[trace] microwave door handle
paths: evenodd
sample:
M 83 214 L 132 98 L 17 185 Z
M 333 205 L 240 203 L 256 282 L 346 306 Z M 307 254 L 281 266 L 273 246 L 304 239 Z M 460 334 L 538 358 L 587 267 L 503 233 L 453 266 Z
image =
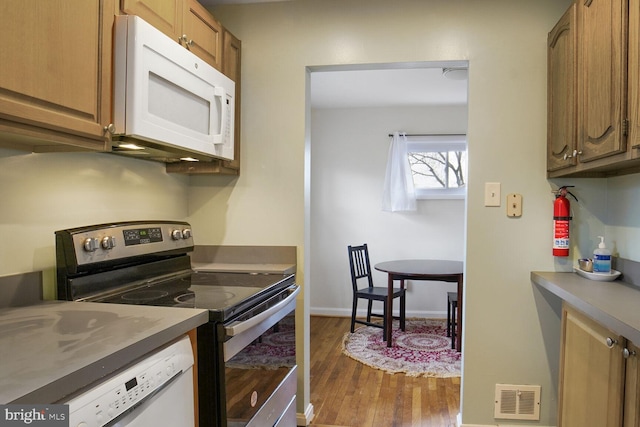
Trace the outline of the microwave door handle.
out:
M 233 322 L 225 327 L 226 334 L 230 337 L 236 336 L 248 330 L 264 321 L 293 301 L 294 301 L 297 295 L 300 291 L 300 287 L 296 287 L 287 298 L 275 305 L 253 317 L 241 322 Z
M 227 114 L 225 106 L 225 96 L 226 94 L 224 88 L 217 86 L 214 89 L 214 101 L 215 103 L 215 98 L 219 98 L 220 102 L 220 121 L 219 126 L 220 134 L 213 134 L 213 144 L 223 144 L 224 140 L 226 121 L 226 116 Z M 213 123 L 213 121 L 210 122 Z

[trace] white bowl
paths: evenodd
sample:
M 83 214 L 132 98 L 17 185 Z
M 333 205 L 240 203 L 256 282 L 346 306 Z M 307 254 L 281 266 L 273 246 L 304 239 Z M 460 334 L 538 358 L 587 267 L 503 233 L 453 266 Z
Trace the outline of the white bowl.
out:
M 574 267 L 574 271 L 579 275 L 588 279 L 596 281 L 612 281 L 617 279 L 621 274 L 620 272 L 612 269 L 609 273 L 589 272 L 582 270 L 578 267 Z

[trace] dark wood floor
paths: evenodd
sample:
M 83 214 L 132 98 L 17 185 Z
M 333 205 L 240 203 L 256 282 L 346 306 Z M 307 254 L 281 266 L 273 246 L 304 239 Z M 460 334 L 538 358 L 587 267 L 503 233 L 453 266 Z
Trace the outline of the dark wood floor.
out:
M 312 316 L 310 326 L 311 361 L 310 374 L 310 382 L 311 402 L 314 406 L 315 416 L 311 424 L 314 427 L 417 427 L 421 426 L 446 427 L 455 426 L 456 418 L 459 411 L 460 393 L 460 378 L 441 378 L 411 377 L 400 374 L 391 375 L 379 370 L 368 367 L 342 354 L 342 338 L 349 329 L 350 322 L 348 318 L 340 318 Z

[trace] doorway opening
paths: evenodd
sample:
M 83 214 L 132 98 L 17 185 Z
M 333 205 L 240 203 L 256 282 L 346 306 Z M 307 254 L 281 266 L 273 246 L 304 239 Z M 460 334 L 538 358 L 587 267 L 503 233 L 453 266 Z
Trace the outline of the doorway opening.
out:
M 467 109 L 468 80 L 453 80 L 445 75 L 445 69 L 468 69 L 468 61 L 432 62 L 308 67 L 305 161 L 305 281 L 307 285 L 306 312 L 313 316 L 349 317 L 351 313 L 351 287 L 347 249 L 348 245 L 368 244 L 372 264 L 386 260 L 404 258 L 432 258 L 464 261 L 466 199 L 431 198 L 418 201 L 417 212 L 391 213 L 382 211 L 381 204 L 385 172 L 390 140 L 389 134 L 397 131 L 409 134 L 466 134 L 468 118 Z M 408 283 L 407 317 L 446 317 L 447 293 L 454 290 L 455 285 L 431 286 L 414 286 Z M 386 275 L 374 271 L 374 282 L 386 284 Z

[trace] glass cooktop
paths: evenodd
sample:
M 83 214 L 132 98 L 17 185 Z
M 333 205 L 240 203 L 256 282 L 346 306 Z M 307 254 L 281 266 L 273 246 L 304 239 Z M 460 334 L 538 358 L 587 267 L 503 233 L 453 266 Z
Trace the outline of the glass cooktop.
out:
M 220 320 L 225 320 L 242 305 L 255 304 L 269 297 L 293 283 L 293 275 L 233 273 L 200 272 L 193 273 L 137 287 L 114 295 L 93 299 L 92 302 L 182 307 L 208 309 L 211 313 L 210 317 Z

